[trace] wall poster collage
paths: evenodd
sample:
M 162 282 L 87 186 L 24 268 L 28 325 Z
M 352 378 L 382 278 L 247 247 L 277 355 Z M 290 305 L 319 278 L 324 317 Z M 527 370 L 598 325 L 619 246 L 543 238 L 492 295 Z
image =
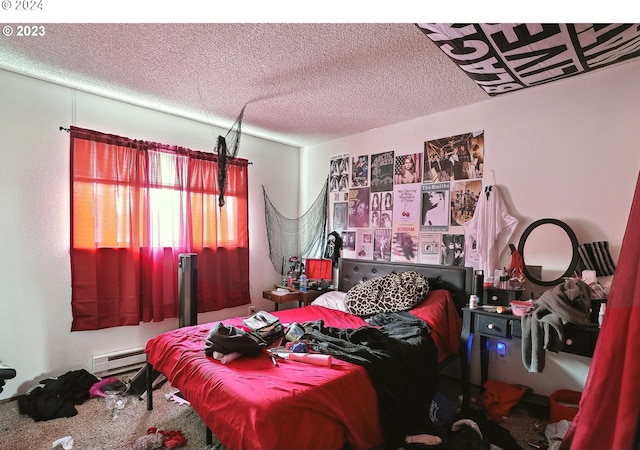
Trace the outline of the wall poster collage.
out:
M 474 245 L 467 245 L 466 255 L 463 225 L 472 218 L 482 187 L 484 152 L 484 131 L 477 131 L 426 141 L 421 151 L 402 151 L 396 149 L 374 154 L 363 153 L 334 155 L 330 162 L 330 209 L 332 230 L 340 233 L 343 240 L 342 256 L 346 258 L 460 266 L 472 266 L 477 256 L 472 254 Z

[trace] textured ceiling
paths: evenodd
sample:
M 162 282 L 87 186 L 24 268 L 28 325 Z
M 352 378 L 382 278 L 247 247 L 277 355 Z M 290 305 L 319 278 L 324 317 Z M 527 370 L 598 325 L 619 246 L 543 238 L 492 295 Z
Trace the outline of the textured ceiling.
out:
M 468 24 L 359 23 L 173 24 L 76 24 L 46 24 L 46 35 L 29 37 L 5 36 L 0 47 L 0 68 L 93 93 L 213 124 L 223 136 L 246 104 L 242 132 L 296 146 L 311 145 L 490 99 L 496 95 L 565 78 L 640 57 L 640 24 L 548 24 L 526 23 Z
M 388 24 L 47 24 L 45 37 L 4 39 L 0 51 L 0 68 L 82 90 L 212 123 L 223 135 L 247 103 L 242 132 L 296 146 L 310 145 L 490 99 L 488 95 L 435 45 L 415 24 L 404 23 Z

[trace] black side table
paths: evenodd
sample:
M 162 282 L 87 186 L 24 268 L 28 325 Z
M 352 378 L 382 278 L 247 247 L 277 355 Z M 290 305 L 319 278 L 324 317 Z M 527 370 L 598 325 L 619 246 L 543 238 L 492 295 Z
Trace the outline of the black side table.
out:
M 481 308 L 475 309 L 463 308 L 463 326 L 461 336 L 461 377 L 463 398 L 462 403 L 462 411 L 468 409 L 470 398 L 470 380 L 471 352 L 474 333 L 480 334 L 480 349 L 481 389 L 488 379 L 490 350 L 489 346 L 491 337 L 509 339 L 522 337 L 521 326 L 521 317 L 510 314 L 502 314 L 486 311 Z M 598 325 L 588 326 L 580 326 L 568 324 L 564 328 L 565 342 L 561 351 L 588 357 L 592 357 L 595 347 L 599 331 Z

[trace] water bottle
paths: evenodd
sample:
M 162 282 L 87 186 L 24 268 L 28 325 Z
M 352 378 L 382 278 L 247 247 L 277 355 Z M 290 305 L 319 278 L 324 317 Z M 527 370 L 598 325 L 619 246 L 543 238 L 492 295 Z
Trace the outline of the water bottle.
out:
M 299 288 L 300 292 L 305 293 L 307 292 L 308 288 L 307 284 L 308 280 L 306 275 L 307 274 L 303 273 L 300 275 L 299 282 Z

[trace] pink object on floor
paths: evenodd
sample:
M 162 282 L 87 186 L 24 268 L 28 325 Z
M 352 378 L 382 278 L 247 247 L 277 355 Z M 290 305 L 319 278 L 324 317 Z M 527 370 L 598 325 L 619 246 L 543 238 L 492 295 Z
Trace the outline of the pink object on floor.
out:
M 89 390 L 90 398 L 94 398 L 99 397 L 103 398 L 106 397 L 105 393 L 101 389 L 104 385 L 113 383 L 118 380 L 116 376 L 112 376 L 101 380 L 95 383 Z

